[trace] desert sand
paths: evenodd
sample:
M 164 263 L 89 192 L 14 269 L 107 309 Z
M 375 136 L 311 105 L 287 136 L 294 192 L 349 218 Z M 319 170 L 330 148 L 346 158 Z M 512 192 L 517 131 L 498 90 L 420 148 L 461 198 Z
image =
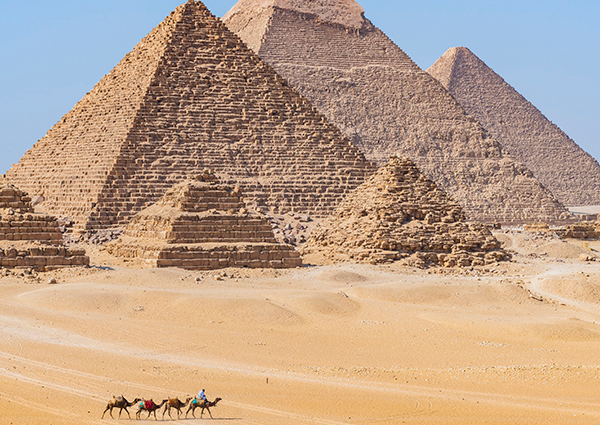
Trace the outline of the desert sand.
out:
M 570 212 L 577 214 L 600 214 L 600 206 L 581 206 L 579 207 L 571 207 L 569 208 Z
M 110 417 L 100 418 L 111 395 L 160 399 L 193 395 L 205 387 L 209 399 L 223 399 L 212 411 L 216 423 L 320 425 L 359 424 L 597 424 L 600 420 L 600 402 L 597 389 L 600 378 L 600 262 L 582 262 L 578 255 L 600 249 L 600 243 L 567 242 L 515 231 L 497 235 L 507 248 L 515 251 L 513 261 L 485 269 L 415 269 L 395 264 L 374 266 L 349 264 L 304 267 L 285 271 L 236 269 L 208 272 L 142 268 L 140 264 L 115 260 L 97 248 L 86 247 L 93 263 L 91 268 L 62 270 L 30 276 L 19 272 L 0 277 L 0 424 L 38 425 L 95 424 L 115 422 Z M 188 419 L 184 423 L 206 423 L 207 413 L 203 419 Z

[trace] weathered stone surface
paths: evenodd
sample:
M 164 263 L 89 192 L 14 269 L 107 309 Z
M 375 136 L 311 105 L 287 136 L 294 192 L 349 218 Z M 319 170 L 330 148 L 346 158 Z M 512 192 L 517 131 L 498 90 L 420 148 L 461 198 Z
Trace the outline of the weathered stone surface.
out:
M 62 266 L 78 266 L 89 265 L 89 259 L 85 254 L 85 250 L 67 248 L 63 246 L 63 239 L 57 221 L 52 217 L 35 213 L 31 205 L 31 199 L 26 193 L 11 185 L 0 183 L 0 267 L 24 267 L 38 269 L 50 269 Z
M 566 227 L 564 231 L 562 232 L 562 236 L 566 238 L 583 239 L 596 239 L 600 238 L 600 224 L 599 220 L 594 222 L 583 222 L 571 225 Z
M 307 254 L 319 253 L 335 261 L 348 260 L 375 263 L 399 260 L 415 255 L 424 263 L 442 264 L 449 267 L 481 265 L 509 258 L 487 227 L 481 224 L 466 223 L 462 208 L 421 173 L 409 160 L 392 158 L 390 163 L 380 169 L 346 199 L 331 217 L 320 224 L 313 232 L 303 252 Z
M 302 265 L 302 260 L 298 257 L 291 255 L 289 247 L 281 245 L 256 243 L 252 244 L 237 243 L 223 244 L 184 244 L 150 243 L 140 244 L 138 240 L 132 240 L 125 237 L 119 244 L 108 247 L 111 254 L 121 257 L 143 259 L 147 265 L 154 267 L 175 267 L 193 270 L 212 270 L 230 267 L 239 268 L 294 268 Z
M 174 12 L 145 38 L 66 115 L 7 173 L 8 179 L 32 194 L 45 197 L 44 208 L 51 214 L 73 218 L 76 230 L 89 230 L 125 226 L 133 215 L 156 202 L 173 185 L 208 168 L 213 169 L 230 185 L 239 185 L 251 205 L 263 205 L 275 211 L 296 211 L 318 216 L 325 216 L 374 169 L 357 148 L 253 52 L 200 2 L 189 1 Z
M 205 173 L 195 179 L 179 183 L 167 192 L 160 201 L 142 211 L 132 218 L 122 238 L 105 246 L 108 252 L 119 257 L 144 259 L 149 265 L 157 267 L 177 267 L 189 269 L 206 270 L 228 267 L 279 268 L 297 267 L 303 265 L 300 256 L 291 246 L 277 243 L 270 223 L 266 217 L 257 213 L 251 214 L 247 211 L 240 189 L 221 184 L 212 173 Z
M 524 226 L 524 230 L 528 232 L 535 233 L 550 233 L 551 231 L 550 227 L 548 224 L 544 223 L 531 223 Z
M 328 19 L 321 7 L 311 11 L 313 1 L 297 0 L 288 4 L 272 1 L 241 0 L 226 16 L 225 23 L 295 88 L 306 97 L 373 161 L 382 166 L 390 156 L 399 154 L 414 161 L 427 177 L 433 180 L 462 206 L 469 219 L 490 222 L 517 223 L 532 221 L 553 222 L 570 215 L 552 194 L 539 183 L 528 169 L 504 153 L 498 143 L 488 135 L 481 124 L 467 114 L 438 81 L 422 70 L 380 30 L 361 15 L 362 24 L 348 26 L 338 20 Z M 334 14 L 337 2 L 331 5 Z
M 427 71 L 443 85 L 470 115 L 478 119 L 489 132 L 513 157 L 527 166 L 535 175 L 563 204 L 573 206 L 600 205 L 600 166 L 596 160 L 582 149 L 557 126 L 548 119 L 532 104 L 467 48 L 457 47 L 449 50 L 434 64 Z

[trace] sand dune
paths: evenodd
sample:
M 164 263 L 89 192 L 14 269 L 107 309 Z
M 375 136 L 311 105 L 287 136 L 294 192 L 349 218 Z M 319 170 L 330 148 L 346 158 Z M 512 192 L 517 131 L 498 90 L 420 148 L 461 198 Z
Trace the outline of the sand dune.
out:
M 529 256 L 534 247 L 524 244 L 525 234 L 513 241 L 524 251 L 516 254 L 515 261 L 487 271 L 433 273 L 397 265 L 385 266 L 348 265 L 312 267 L 288 271 L 228 270 L 224 273 L 130 268 L 91 249 L 93 262 L 106 268 L 86 272 L 64 271 L 34 279 L 12 275 L 0 279 L 0 424 L 79 424 L 110 423 L 112 419 L 99 420 L 107 401 L 113 394 L 160 399 L 194 394 L 203 386 L 211 399 L 224 398 L 212 411 L 215 418 L 242 424 L 564 424 L 599 423 L 600 402 L 597 398 L 597 379 L 600 369 L 596 354 L 600 347 L 599 264 L 561 258 Z M 543 303 L 531 297 L 530 293 L 543 293 Z M 59 285 L 45 284 L 51 276 L 58 279 Z M 206 419 L 188 419 L 185 423 L 203 423 Z

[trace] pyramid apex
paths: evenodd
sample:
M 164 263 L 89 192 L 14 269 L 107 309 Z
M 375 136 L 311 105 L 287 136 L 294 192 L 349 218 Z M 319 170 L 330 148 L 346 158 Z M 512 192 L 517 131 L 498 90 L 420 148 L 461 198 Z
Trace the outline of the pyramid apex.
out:
M 473 54 L 471 50 L 469 48 L 462 46 L 458 46 L 448 49 L 448 52 L 461 52 Z
M 446 63 L 450 63 L 454 64 L 456 60 L 462 60 L 472 58 L 479 59 L 469 48 L 462 46 L 457 46 L 448 49 L 438 60 L 436 63 L 442 61 Z M 451 60 L 451 62 L 447 61 Z
M 448 90 L 454 78 L 455 69 L 465 62 L 470 63 L 483 63 L 469 48 L 462 46 L 457 46 L 449 49 L 426 71 L 442 84 Z
M 483 62 L 472 50 L 466 47 L 462 46 L 458 46 L 449 49 L 440 59 L 446 57 L 450 56 L 454 57 L 458 60 L 464 61 L 465 60 L 474 60 L 479 62 Z
M 362 29 L 366 21 L 364 14 L 364 9 L 354 0 L 239 0 L 222 19 L 227 20 L 237 13 L 242 13 L 246 14 L 250 12 L 256 13 L 261 10 L 269 8 L 276 8 L 290 10 L 302 13 L 315 15 L 323 21 L 341 25 L 349 28 Z

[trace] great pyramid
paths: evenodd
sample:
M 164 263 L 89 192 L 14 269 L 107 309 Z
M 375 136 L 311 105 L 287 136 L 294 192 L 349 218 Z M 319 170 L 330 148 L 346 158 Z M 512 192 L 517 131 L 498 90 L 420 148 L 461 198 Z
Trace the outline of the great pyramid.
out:
M 146 260 L 149 265 L 157 267 L 176 267 L 200 270 L 209 270 L 227 267 L 282 268 L 297 267 L 303 265 L 300 256 L 291 246 L 276 243 L 271 225 L 266 217 L 248 213 L 239 189 L 220 184 L 214 174 L 206 172 L 196 178 L 178 183 L 164 195 L 160 201 L 137 214 L 131 220 L 122 238 L 106 245 L 107 251 L 116 256 Z
M 448 50 L 427 72 L 437 79 L 452 95 L 468 113 L 480 121 L 489 132 L 512 156 L 526 165 L 535 175 L 538 180 L 554 193 L 563 204 L 571 206 L 600 205 L 600 166 L 596 160 L 582 149 L 557 126 L 548 119 L 532 104 L 467 48 L 457 47 Z
M 31 198 L 25 193 L 12 185 L 0 182 L 0 267 L 15 268 L 51 269 L 67 266 L 82 266 L 89 265 L 89 258 L 85 254 L 85 250 L 63 246 L 63 238 L 56 219 L 44 214 L 36 214 L 31 205 Z
M 71 216 L 78 230 L 90 230 L 125 225 L 130 217 L 155 202 L 176 183 L 207 168 L 214 170 L 230 185 L 239 184 L 251 203 L 277 209 L 323 216 L 331 212 L 344 195 L 359 185 L 374 168 L 357 148 L 253 52 L 200 2 L 190 0 L 178 8 L 147 36 L 27 153 L 7 174 L 7 179 L 33 195 L 42 195 L 45 199 L 44 210 L 58 216 Z
M 509 258 L 485 225 L 466 223 L 464 214 L 460 206 L 420 172 L 411 161 L 393 157 L 390 162 L 381 168 L 344 200 L 333 216 L 320 223 L 313 232 L 304 250 L 305 255 L 318 253 L 335 261 L 349 260 L 372 263 L 400 260 L 415 254 L 422 262 L 450 266 L 467 266 L 488 264 Z
M 224 22 L 294 87 L 305 96 L 372 160 L 382 165 L 394 154 L 412 159 L 425 175 L 433 180 L 462 205 L 469 219 L 491 222 L 555 221 L 568 215 L 563 206 L 536 180 L 528 169 L 503 153 L 499 144 L 491 138 L 481 125 L 466 113 L 438 81 L 422 70 L 380 30 L 364 17 L 363 9 L 353 0 L 241 0 L 224 16 Z

